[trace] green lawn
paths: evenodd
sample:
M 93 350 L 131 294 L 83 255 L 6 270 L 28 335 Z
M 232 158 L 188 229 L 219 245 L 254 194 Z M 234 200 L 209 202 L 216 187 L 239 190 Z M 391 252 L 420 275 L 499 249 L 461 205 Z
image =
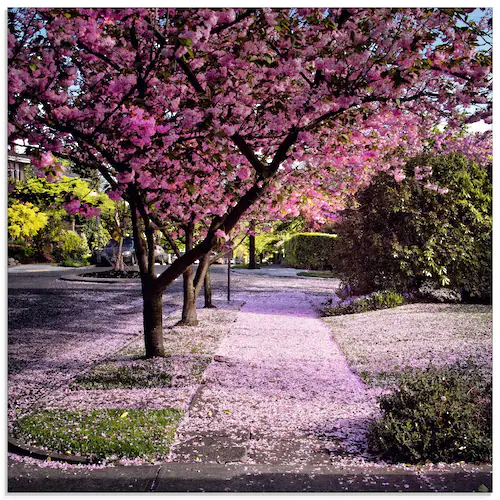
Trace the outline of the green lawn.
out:
M 99 459 L 108 458 L 141 458 L 152 461 L 164 458 L 168 455 L 175 432 L 183 414 L 182 410 L 171 408 L 159 410 L 123 409 L 80 410 L 75 411 L 61 410 L 38 410 L 15 422 L 14 436 L 28 445 L 43 447 L 62 454 L 92 456 Z

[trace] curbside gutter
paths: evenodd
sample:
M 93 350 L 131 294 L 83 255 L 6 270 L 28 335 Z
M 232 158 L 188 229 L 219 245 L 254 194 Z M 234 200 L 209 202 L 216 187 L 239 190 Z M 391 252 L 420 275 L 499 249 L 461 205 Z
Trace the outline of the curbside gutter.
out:
M 75 274 L 65 275 L 60 276 L 60 279 L 66 281 L 88 282 L 91 283 L 131 283 L 140 284 L 140 278 L 98 278 L 86 277 L 81 275 Z

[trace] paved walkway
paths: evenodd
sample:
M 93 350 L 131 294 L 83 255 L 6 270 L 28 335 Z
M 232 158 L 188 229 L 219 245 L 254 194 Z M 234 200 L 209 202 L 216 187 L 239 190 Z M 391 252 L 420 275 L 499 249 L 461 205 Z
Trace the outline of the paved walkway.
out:
M 229 336 L 225 338 L 218 350 L 214 361 L 205 372 L 204 383 L 199 390 L 188 415 L 179 428 L 177 444 L 173 448 L 172 457 L 174 461 L 191 461 L 211 463 L 286 464 L 304 465 L 325 464 L 363 458 L 366 451 L 365 434 L 368 422 L 377 412 L 376 396 L 379 392 L 367 388 L 359 378 L 352 373 L 343 354 L 331 338 L 329 330 L 318 316 L 306 293 L 300 292 L 284 292 L 277 294 L 258 293 L 244 297 L 246 304 L 239 313 Z

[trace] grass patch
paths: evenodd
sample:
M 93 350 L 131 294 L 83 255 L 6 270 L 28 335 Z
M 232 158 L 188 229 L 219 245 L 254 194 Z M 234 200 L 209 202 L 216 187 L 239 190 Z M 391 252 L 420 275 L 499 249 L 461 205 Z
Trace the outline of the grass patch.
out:
M 152 461 L 167 457 L 179 422 L 184 414 L 181 410 L 170 408 L 160 410 L 124 409 L 90 410 L 69 411 L 65 410 L 44 410 L 36 411 L 16 422 L 14 428 L 14 436 L 29 445 L 39 447 L 63 454 L 91 456 L 98 459 L 141 458 Z
M 200 382 L 202 378 L 203 374 L 205 370 L 212 360 L 212 357 L 204 356 L 205 357 L 198 356 L 200 357 L 196 357 L 196 361 L 191 367 L 191 374 L 193 378 L 194 378 L 196 382 Z
M 231 267 L 231 269 L 249 269 L 249 265 L 247 264 L 232 264 Z M 256 265 L 255 268 L 256 269 L 260 269 L 261 267 L 260 265 Z
M 95 366 L 92 370 L 75 378 L 70 388 L 74 390 L 89 389 L 123 389 L 146 388 L 158 388 L 186 386 L 200 381 L 207 366 L 212 360 L 212 356 L 199 356 L 185 355 L 183 356 L 167 356 L 163 358 L 147 359 L 141 358 L 114 361 Z M 178 362 L 174 364 L 174 358 L 177 358 Z
M 143 359 L 133 360 L 124 364 L 118 362 L 108 363 L 94 367 L 90 372 L 77 376 L 70 388 L 85 389 L 148 388 L 159 387 L 169 387 L 172 385 L 171 364 L 170 358 L 164 358 L 163 366 L 159 367 L 157 362 L 153 359 Z
M 297 273 L 297 276 L 311 277 L 318 278 L 335 278 L 335 276 L 333 272 L 329 271 L 303 271 Z

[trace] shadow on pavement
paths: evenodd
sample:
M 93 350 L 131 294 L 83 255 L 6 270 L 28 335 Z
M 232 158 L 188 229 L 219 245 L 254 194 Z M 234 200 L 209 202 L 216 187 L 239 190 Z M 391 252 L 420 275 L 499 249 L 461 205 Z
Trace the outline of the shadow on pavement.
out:
M 225 466 L 196 466 L 196 464 L 166 464 L 162 466 L 141 466 L 119 467 L 94 470 L 75 469 L 69 470 L 61 470 L 38 467 L 20 463 L 14 463 L 9 466 L 8 492 L 124 492 L 128 491 L 185 492 L 387 492 L 460 492 L 491 491 L 492 480 L 490 471 L 469 472 L 462 470 L 423 474 L 398 470 L 392 471 L 382 470 L 378 473 L 368 472 L 362 468 L 346 470 L 336 469 L 301 472 L 286 472 L 286 467 L 277 468 L 262 466 L 246 466 L 233 464 Z M 254 472 L 244 472 L 248 468 Z

